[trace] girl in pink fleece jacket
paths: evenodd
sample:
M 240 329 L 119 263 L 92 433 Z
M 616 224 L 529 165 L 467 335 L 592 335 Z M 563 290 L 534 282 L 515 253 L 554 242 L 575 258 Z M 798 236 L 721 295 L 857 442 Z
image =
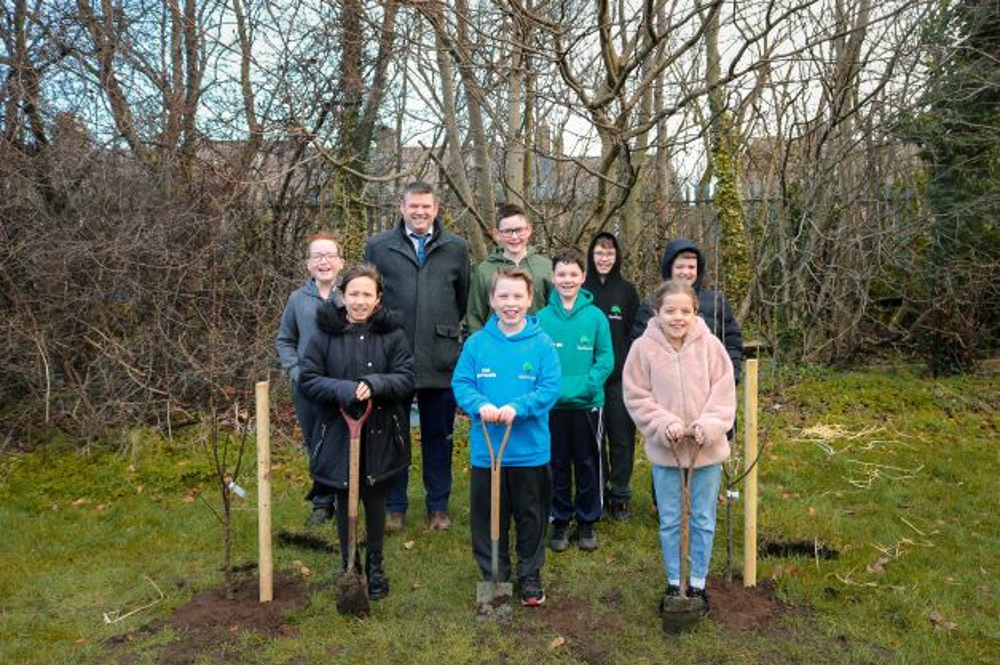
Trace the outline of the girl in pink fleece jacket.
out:
M 668 582 L 666 595 L 680 595 L 680 547 L 681 477 L 678 468 L 689 465 L 694 444 L 700 448 L 691 483 L 690 547 L 691 569 L 688 594 L 700 596 L 707 602 L 705 583 L 709 568 L 715 528 L 717 499 L 721 478 L 721 464 L 730 454 L 726 432 L 733 426 L 736 410 L 735 384 L 733 366 L 724 346 L 711 332 L 697 312 L 698 300 L 690 285 L 677 281 L 666 281 L 655 291 L 652 302 L 656 315 L 649 323 L 643 335 L 632 345 L 623 369 L 623 387 L 625 404 L 645 442 L 645 454 L 653 465 L 653 477 L 659 513 L 659 533 Z

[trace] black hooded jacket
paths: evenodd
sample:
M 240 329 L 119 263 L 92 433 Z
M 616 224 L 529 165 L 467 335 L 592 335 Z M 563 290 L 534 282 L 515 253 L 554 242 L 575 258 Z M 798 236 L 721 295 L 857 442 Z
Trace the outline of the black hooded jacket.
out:
M 742 333 L 729 304 L 721 292 L 711 288 L 702 287 L 706 262 L 703 254 L 697 244 L 688 239 L 678 238 L 668 243 L 664 251 L 661 268 L 661 273 L 664 280 L 670 280 L 673 264 L 678 254 L 687 251 L 697 253 L 697 278 L 693 286 L 699 300 L 699 313 L 715 336 L 722 341 L 733 364 L 736 383 L 741 379 Z M 649 321 L 655 314 L 647 299 L 641 305 L 632 330 L 632 338 L 636 339 L 643 334 Z
M 381 307 L 364 324 L 352 324 L 346 317 L 346 310 L 329 302 L 320 307 L 317 314 L 317 329 L 301 361 L 301 389 L 306 397 L 318 405 L 321 415 L 312 436 L 316 443 L 311 448 L 310 471 L 314 480 L 323 485 L 336 488 L 346 488 L 348 484 L 349 462 L 349 431 L 340 409 L 356 418 L 365 406 L 355 398 L 358 382 L 368 383 L 372 396 L 372 411 L 362 431 L 362 475 L 367 483 L 374 484 L 408 467 L 411 460 L 411 449 L 408 406 L 414 389 L 414 364 L 399 314 Z
M 632 342 L 630 335 L 640 304 L 639 296 L 634 286 L 621 276 L 621 265 L 622 253 L 616 238 L 611 232 L 600 232 L 592 239 L 587 255 L 587 275 L 583 287 L 593 294 L 595 303 L 608 318 L 611 333 L 614 356 L 614 368 L 606 383 L 620 383 L 623 366 Z M 607 238 L 614 244 L 616 256 L 614 265 L 603 281 L 597 270 L 593 255 L 597 241 L 602 238 Z

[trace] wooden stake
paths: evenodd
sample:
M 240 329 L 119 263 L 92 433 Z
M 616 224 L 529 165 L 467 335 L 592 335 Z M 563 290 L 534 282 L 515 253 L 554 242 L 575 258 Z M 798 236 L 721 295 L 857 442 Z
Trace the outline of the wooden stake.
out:
M 757 472 L 759 467 L 757 463 L 758 447 L 758 359 L 748 359 L 745 366 L 744 379 L 744 422 L 745 442 L 744 457 L 747 473 L 745 478 L 744 561 L 743 581 L 745 587 L 755 587 L 757 582 Z
M 271 486 L 269 396 L 269 382 L 264 381 L 256 383 L 256 426 L 258 485 L 259 587 L 260 603 L 267 603 L 273 601 L 273 569 L 271 529 Z

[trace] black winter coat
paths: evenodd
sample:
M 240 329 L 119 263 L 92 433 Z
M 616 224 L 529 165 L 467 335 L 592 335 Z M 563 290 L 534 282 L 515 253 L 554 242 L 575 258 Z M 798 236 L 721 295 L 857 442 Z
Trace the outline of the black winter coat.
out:
M 621 276 L 622 252 L 616 237 L 611 232 L 600 232 L 593 237 L 588 250 L 586 278 L 583 287 L 593 294 L 595 303 L 607 316 L 611 333 L 615 362 L 614 369 L 607 380 L 608 384 L 620 383 L 623 367 L 632 343 L 631 333 L 640 304 L 639 296 L 633 285 Z M 613 243 L 616 253 L 616 260 L 610 272 L 602 282 L 593 258 L 596 242 L 605 237 Z
M 680 252 L 689 251 L 698 254 L 697 265 L 698 275 L 693 287 L 698 296 L 699 313 L 715 336 L 722 341 L 733 364 L 735 381 L 739 383 L 741 377 L 742 333 L 728 302 L 721 292 L 711 288 L 703 287 L 703 280 L 706 263 L 703 254 L 697 244 L 685 238 L 679 238 L 668 243 L 665 249 L 661 266 L 661 273 L 664 280 L 670 280 L 674 261 Z M 648 323 L 655 313 L 648 300 L 644 300 L 640 306 L 632 332 L 633 341 L 644 333 Z
M 461 350 L 461 321 L 466 311 L 469 283 L 469 259 L 468 246 L 465 240 L 444 230 L 439 218 L 434 221 L 432 235 L 425 248 L 426 258 L 423 265 L 418 265 L 414 246 L 406 234 L 404 222 L 401 218 L 396 227 L 369 238 L 366 245 L 365 261 L 374 264 L 382 274 L 385 286 L 383 306 L 400 313 L 414 360 L 417 388 L 441 389 L 451 387 L 452 374 Z
M 355 398 L 358 383 L 363 381 L 370 386 L 373 404 L 371 413 L 362 431 L 362 474 L 367 484 L 374 484 L 407 468 L 412 460 L 408 408 L 414 388 L 413 363 L 399 314 L 379 308 L 365 324 L 353 324 L 347 321 L 345 310 L 327 302 L 317 312 L 318 329 L 301 360 L 300 387 L 305 396 L 316 404 L 321 413 L 314 431 L 310 468 L 313 479 L 320 484 L 336 488 L 347 488 L 349 473 L 349 430 L 340 410 L 341 406 L 352 416 L 360 416 L 365 406 Z

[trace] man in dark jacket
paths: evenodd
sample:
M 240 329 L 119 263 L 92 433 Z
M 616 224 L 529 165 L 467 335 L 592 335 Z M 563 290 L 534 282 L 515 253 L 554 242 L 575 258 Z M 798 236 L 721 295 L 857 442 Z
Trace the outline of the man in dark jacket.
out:
M 691 284 L 698 296 L 699 304 L 699 313 L 715 336 L 722 341 L 733 364 L 737 385 L 741 377 L 742 333 L 729 304 L 721 291 L 703 286 L 703 281 L 706 263 L 702 252 L 696 243 L 688 239 L 679 238 L 668 243 L 664 251 L 661 268 L 661 273 L 664 280 L 680 280 Z M 633 340 L 642 335 L 649 321 L 655 314 L 648 302 L 643 301 L 639 309 L 631 336 Z
M 613 370 L 604 387 L 605 401 L 603 414 L 605 429 L 601 444 L 602 449 L 601 458 L 607 510 L 613 518 L 624 521 L 629 518 L 631 493 L 630 484 L 635 454 L 635 427 L 624 405 L 622 389 L 622 369 L 631 344 L 630 334 L 640 303 L 637 292 L 633 285 L 621 276 L 621 254 L 616 237 L 610 232 L 601 232 L 594 237 L 589 247 L 587 275 L 583 287 L 593 294 L 595 305 L 604 312 L 609 321 L 615 362 Z
M 451 388 L 452 373 L 461 350 L 460 323 L 465 313 L 469 280 L 469 257 L 467 241 L 446 231 L 438 217 L 439 205 L 431 185 L 417 181 L 404 187 L 401 205 L 401 219 L 396 227 L 368 238 L 364 260 L 377 266 L 383 277 L 385 287 L 383 306 L 402 313 L 407 340 L 414 355 L 427 514 L 430 528 L 437 530 L 449 529 L 448 504 L 452 483 L 452 437 L 456 405 Z M 408 503 L 408 473 L 401 473 L 396 479 L 387 499 L 388 531 L 403 529 Z

